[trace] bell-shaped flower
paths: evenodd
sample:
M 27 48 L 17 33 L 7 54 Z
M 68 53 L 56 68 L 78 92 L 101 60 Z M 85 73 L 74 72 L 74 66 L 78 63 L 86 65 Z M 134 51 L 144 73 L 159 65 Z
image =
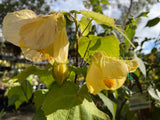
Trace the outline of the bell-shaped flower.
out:
M 87 72 L 86 83 L 89 90 L 92 94 L 96 94 L 100 92 L 100 91 L 105 89 L 106 90 L 115 90 L 122 86 L 124 83 L 126 79 L 127 75 L 129 72 L 133 72 L 137 69 L 138 65 L 138 61 L 136 60 L 120 60 L 113 57 L 108 57 L 105 52 L 101 51 L 100 52 L 96 52 L 93 56 L 92 61 L 89 67 Z
M 68 55 L 68 51 L 69 43 L 66 32 L 66 22 L 64 17 L 62 13 L 56 12 L 52 12 L 51 14 L 47 15 L 36 15 L 33 11 L 25 9 L 26 10 L 15 11 L 17 12 L 10 13 L 4 17 L 2 29 L 3 34 L 5 39 L 18 46 L 21 47 L 23 53 L 26 59 L 28 59 L 35 62 L 39 62 L 46 59 L 51 63 L 55 62 L 54 61 L 62 63 L 67 61 Z

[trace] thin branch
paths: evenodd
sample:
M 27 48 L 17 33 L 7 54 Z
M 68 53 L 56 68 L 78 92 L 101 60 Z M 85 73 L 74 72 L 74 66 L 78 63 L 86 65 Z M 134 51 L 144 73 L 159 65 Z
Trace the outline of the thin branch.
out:
M 76 50 L 75 54 L 76 58 L 76 67 L 78 67 L 78 48 L 79 44 L 78 39 L 79 39 L 78 30 L 78 24 L 76 18 L 77 17 L 75 12 L 75 17 L 71 16 L 73 19 L 75 23 L 76 29 Z M 77 75 L 77 73 L 75 77 L 74 83 L 76 83 Z
M 91 40 L 90 40 L 87 47 L 83 57 L 81 61 L 80 67 L 84 66 L 83 65 L 84 59 L 88 51 L 89 47 L 91 43 Z
M 75 23 L 76 20 L 73 16 L 69 14 L 70 16 L 73 20 Z
M 84 30 L 83 31 L 80 35 L 80 37 L 82 37 L 84 32 L 85 32 L 87 28 L 88 28 L 92 21 L 92 18 L 88 23 Z
M 130 0 L 130 5 L 128 11 L 127 16 L 128 18 L 131 12 L 133 1 L 134 0 Z
M 133 0 L 130 0 L 130 5 L 128 9 L 127 15 L 125 20 L 124 25 L 125 26 L 127 22 L 127 18 L 130 16 L 133 3 Z
M 78 24 L 76 18 L 77 17 L 75 12 L 75 17 L 74 17 L 70 15 L 74 21 L 75 22 L 76 30 L 76 50 L 75 54 L 76 58 L 76 67 L 78 67 L 78 61 L 79 63 L 78 58 L 78 53 L 79 43 L 78 39 L 79 41 L 79 38 L 83 36 L 83 34 L 85 31 L 89 26 L 92 20 L 90 20 L 86 27 L 83 31 L 79 37 L 78 30 Z M 74 83 L 76 83 L 76 80 L 78 76 L 77 73 L 75 76 Z M 85 53 L 83 59 L 85 57 L 88 47 L 89 49 L 89 44 L 88 46 Z M 81 61 L 81 63 L 82 65 L 83 61 Z M 90 42 L 89 43 L 90 45 Z M 81 66 L 81 65 L 80 65 L 80 66 Z

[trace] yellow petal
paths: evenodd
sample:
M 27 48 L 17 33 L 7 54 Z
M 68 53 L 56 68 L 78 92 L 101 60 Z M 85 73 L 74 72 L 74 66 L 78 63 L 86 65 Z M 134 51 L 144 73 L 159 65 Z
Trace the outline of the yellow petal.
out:
M 44 51 L 54 58 L 56 62 L 63 63 L 67 61 L 68 57 L 68 53 L 69 43 L 66 32 L 65 28 L 63 28 L 61 32 L 60 30 L 58 33 L 58 36 L 54 43 L 47 47 L 43 49 Z
M 58 30 L 57 29 L 57 19 L 56 15 L 52 14 L 50 15 L 46 15 L 44 16 L 40 15 L 36 17 L 38 18 L 33 19 L 33 21 L 21 27 L 20 31 L 19 35 L 20 33 L 21 41 L 25 42 L 24 43 L 24 46 L 19 46 L 22 47 L 28 47 L 34 49 L 41 49 L 48 46 L 48 45 L 52 44 L 57 37 Z
M 21 48 L 24 55 L 26 59 L 27 59 L 34 62 L 42 62 L 44 60 L 48 60 L 51 65 L 52 63 L 53 65 L 54 61 L 53 57 L 52 57 L 46 53 L 43 53 L 45 52 L 38 50 L 40 51 L 29 49 L 31 48 Z
M 86 83 L 89 90 L 92 94 L 96 94 L 102 90 L 104 89 L 107 90 L 115 90 L 122 86 L 124 83 L 126 79 L 128 73 L 135 70 L 138 66 L 138 61 L 136 60 L 119 60 L 115 58 L 111 57 L 108 57 L 105 52 L 101 51 L 100 52 L 96 52 L 93 56 L 91 65 L 89 67 L 87 72 Z
M 119 60 L 113 57 L 108 57 L 105 52 L 96 52 L 94 55 L 92 62 L 97 62 L 97 63 L 102 70 L 104 75 L 104 77 L 111 79 L 120 79 L 127 75 L 129 72 L 129 70 L 127 64 L 121 60 Z
M 139 65 L 137 60 L 135 59 L 131 60 L 123 60 L 128 66 L 128 68 L 130 72 L 134 72 L 137 68 Z
M 48 60 L 52 65 L 54 61 L 56 61 L 62 63 L 66 62 L 68 58 L 68 51 L 69 43 L 66 32 L 66 22 L 64 17 L 63 14 L 59 13 L 60 12 L 55 12 L 49 15 L 36 15 L 33 11 L 27 10 L 22 10 L 20 11 L 14 12 L 9 14 L 4 18 L 3 25 L 3 29 L 4 37 L 9 41 L 16 45 L 21 47 L 23 53 L 26 59 L 30 60 L 34 62 L 40 62 L 44 60 Z
M 61 14 L 57 14 L 58 18 L 57 17 L 58 21 L 58 35 L 55 41 L 54 42 L 54 43 L 47 47 L 43 49 L 43 50 L 51 56 L 53 57 L 56 62 L 63 63 L 67 61 L 68 57 L 69 42 L 68 39 L 66 31 L 66 27 L 65 20 L 64 16 Z
M 97 94 L 98 93 L 105 88 L 106 88 L 106 87 L 103 81 L 102 82 L 103 78 L 102 69 L 98 68 L 100 67 L 98 66 L 94 63 L 91 63 L 91 64 L 88 69 L 87 74 L 86 80 L 86 84 L 89 90 L 92 94 Z
M 51 65 L 52 63 L 53 65 L 54 61 L 61 63 L 65 63 L 68 59 L 68 53 L 69 43 L 65 28 L 62 29 L 62 30 L 58 32 L 58 35 L 56 39 L 52 44 L 41 50 L 35 50 L 28 48 L 21 48 L 26 59 L 30 60 L 34 62 L 40 62 L 44 60 L 48 60 Z
M 31 20 L 37 17 L 37 16 L 33 11 L 25 9 L 25 10 L 18 11 L 11 13 L 7 14 L 4 18 L 2 25 L 2 32 L 6 40 L 7 40 L 18 46 L 19 46 L 20 39 L 21 39 L 19 34 L 19 30 L 20 30 L 22 26 L 30 22 L 31 21 L 33 21 Z
M 122 86 L 124 83 L 126 79 L 126 76 L 122 77 L 124 78 L 118 79 L 112 79 L 106 78 L 103 76 L 103 72 L 102 69 L 98 68 L 100 67 L 98 66 L 94 63 L 92 63 L 89 67 L 87 72 L 86 83 L 87 86 L 90 92 L 91 93 L 95 95 L 99 93 L 100 91 L 105 89 L 106 90 L 115 90 Z

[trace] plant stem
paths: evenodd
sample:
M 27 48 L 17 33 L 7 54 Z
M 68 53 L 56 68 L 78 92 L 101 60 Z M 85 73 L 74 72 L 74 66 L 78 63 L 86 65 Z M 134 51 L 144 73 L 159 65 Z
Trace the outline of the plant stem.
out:
M 120 116 L 121 111 L 127 100 L 128 99 L 124 99 L 121 105 L 116 117 L 117 119 L 121 117 Z
M 76 40 L 76 67 L 78 67 L 78 40 Z M 76 83 L 77 75 L 76 73 L 74 83 Z
M 91 43 L 91 40 L 90 40 L 87 47 L 83 57 L 81 61 L 80 67 L 84 66 L 83 65 L 84 59 L 86 55 L 88 50 Z
M 89 26 L 92 21 L 92 20 L 89 21 L 86 27 L 80 35 L 79 37 L 78 30 L 79 27 L 76 19 L 77 18 L 77 14 L 75 12 L 75 17 L 74 17 L 70 15 L 74 22 L 76 27 L 76 49 L 75 53 L 76 59 L 76 67 L 78 67 L 78 61 L 79 63 L 78 57 L 78 53 L 79 43 L 78 39 L 79 41 L 79 38 L 83 36 L 83 34 L 85 31 Z M 85 56 L 87 52 L 91 41 L 90 40 L 87 48 L 83 57 L 83 61 L 82 59 L 81 64 L 80 66 L 82 67 L 84 59 Z M 75 77 L 74 82 L 76 85 L 76 80 L 78 75 L 76 73 Z
M 92 19 L 89 21 L 86 27 L 80 35 L 79 37 L 78 30 L 79 26 L 76 19 L 77 17 L 77 16 L 76 12 L 74 18 L 71 14 L 70 16 L 73 20 L 75 24 L 76 28 L 76 42 L 75 40 L 76 44 L 76 49 L 75 53 L 76 59 L 76 67 L 78 67 L 78 62 L 79 62 L 78 57 L 79 53 L 78 55 L 79 42 L 78 39 L 79 41 L 79 38 L 83 36 L 83 34 L 89 26 L 92 21 Z M 88 50 L 89 46 L 91 42 L 90 40 L 89 42 L 84 55 L 80 65 L 80 67 L 82 67 L 84 59 L 84 57 L 85 57 Z M 76 73 L 75 77 L 74 82 L 76 85 L 76 80 L 78 75 Z
M 133 5 L 133 0 L 130 0 L 130 6 L 129 6 L 126 18 L 124 22 L 124 27 L 126 25 L 128 17 L 129 17 L 131 13 L 132 3 Z
M 82 59 L 81 60 L 80 68 L 81 67 L 83 66 L 84 59 L 89 48 L 91 41 L 92 40 L 90 40 L 87 47 L 84 55 Z M 83 34 L 87 28 L 88 28 L 92 21 L 92 18 L 88 23 L 86 27 L 83 31 L 80 36 L 81 38 L 83 35 Z
M 77 18 L 77 14 L 75 12 L 75 17 L 70 16 L 73 18 L 73 19 L 75 23 L 76 29 L 76 49 L 75 53 L 76 59 L 76 67 L 78 67 L 78 50 L 79 42 L 78 41 L 79 37 L 78 30 L 78 24 L 76 18 Z M 76 73 L 74 83 L 76 84 L 77 75 Z
M 92 18 L 88 23 L 84 30 L 83 31 L 80 36 L 81 38 L 83 35 L 83 34 L 89 26 L 92 21 Z

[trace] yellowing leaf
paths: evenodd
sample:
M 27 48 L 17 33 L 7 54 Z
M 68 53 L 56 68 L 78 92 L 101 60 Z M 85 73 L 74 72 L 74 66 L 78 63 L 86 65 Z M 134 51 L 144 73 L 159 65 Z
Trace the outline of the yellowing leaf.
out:
M 113 27 L 115 29 L 124 36 L 124 39 L 125 37 L 134 48 L 135 48 L 135 47 L 129 39 L 126 34 L 124 30 L 118 26 L 115 25 L 114 22 L 115 24 L 115 19 L 104 15 L 102 14 L 91 11 L 89 11 L 81 10 L 81 14 L 85 16 L 89 17 L 96 21 L 97 24 L 102 24 Z
M 82 11 L 80 11 L 81 13 L 82 14 L 95 20 L 97 24 L 104 24 L 110 26 L 114 26 L 115 19 L 104 15 L 102 14 L 91 11 L 80 10 Z

